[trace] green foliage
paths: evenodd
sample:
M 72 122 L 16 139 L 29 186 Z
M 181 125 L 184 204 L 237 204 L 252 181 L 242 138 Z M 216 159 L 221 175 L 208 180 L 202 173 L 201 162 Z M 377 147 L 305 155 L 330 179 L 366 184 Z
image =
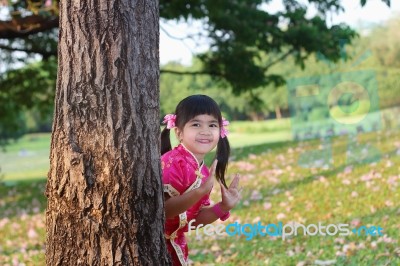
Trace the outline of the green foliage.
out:
M 0 142 L 13 137 L 18 137 L 25 133 L 27 129 L 26 120 L 27 110 L 32 110 L 31 112 L 38 119 L 42 121 L 49 118 L 52 114 L 54 98 L 56 77 L 57 63 L 56 58 L 52 57 L 47 60 L 30 64 L 18 69 L 8 71 L 0 75 L 0 106 Z
M 237 94 L 254 88 L 271 84 L 276 86 L 284 84 L 282 76 L 268 74 L 269 68 L 275 63 L 260 64 L 258 59 L 261 54 L 275 54 L 277 58 L 287 54 L 292 54 L 295 58 L 295 63 L 304 66 L 305 61 L 310 54 L 318 51 L 322 53 L 328 58 L 335 61 L 340 58 L 340 48 L 337 44 L 341 38 L 350 40 L 357 35 L 355 31 L 344 25 L 327 26 L 325 17 L 320 14 L 311 18 L 306 17 L 306 6 L 296 1 L 284 0 L 285 11 L 272 14 L 261 7 L 270 1 L 251 0 L 241 1 L 232 1 L 228 0 L 220 1 L 205 0 L 196 2 L 177 1 L 173 4 L 160 2 L 160 14 L 169 18 L 191 18 L 207 20 L 207 35 L 211 43 L 211 50 L 199 56 L 205 72 L 212 73 L 216 80 L 224 79 L 230 84 L 233 92 Z M 341 3 L 335 0 L 331 1 L 308 1 L 316 5 L 322 14 L 328 10 L 339 9 Z M 178 2 L 187 9 L 181 10 L 183 14 L 172 12 L 172 17 L 169 12 L 175 8 Z M 193 16 L 190 14 L 193 9 Z M 163 8 L 167 8 L 164 13 Z
M 305 61 L 310 54 L 320 52 L 327 58 L 335 61 L 340 58 L 340 47 L 336 44 L 342 39 L 350 40 L 357 35 L 354 30 L 344 24 L 327 26 L 325 13 L 342 10 L 340 0 L 308 0 L 308 4 L 316 7 L 319 12 L 313 17 L 306 16 L 308 6 L 300 1 L 288 0 L 283 1 L 284 10 L 276 13 L 270 13 L 265 7 L 271 0 L 246 0 L 240 1 L 222 0 L 218 1 L 208 0 L 200 0 L 194 1 L 180 0 L 178 1 L 160 1 L 160 18 L 168 20 L 200 20 L 205 23 L 206 37 L 210 40 L 211 50 L 198 56 L 203 61 L 202 70 L 210 74 L 217 80 L 223 80 L 229 83 L 236 94 L 261 86 L 265 86 L 269 84 L 280 85 L 284 81 L 282 77 L 268 74 L 269 68 L 275 63 L 259 64 L 257 58 L 263 53 L 268 54 L 275 53 L 279 57 L 285 54 L 292 54 L 297 64 L 304 66 Z M 54 5 L 50 9 L 41 1 L 33 1 L 19 0 L 9 6 L 9 11 L 12 16 L 26 17 L 40 14 L 44 17 L 58 15 L 58 10 L 53 10 Z M 45 41 L 27 42 L 29 38 L 19 41 L 20 49 L 46 56 L 55 53 L 54 44 L 55 36 L 42 31 L 40 37 Z M 15 48 L 9 42 L 8 46 Z M 31 45 L 36 43 L 38 48 Z
M 25 124 L 25 120 L 23 116 L 24 115 L 19 108 L 14 102 L 7 102 L 0 93 L 0 100 L 2 103 L 0 106 L 0 146 L 4 146 L 11 139 L 16 139 L 23 135 L 26 129 Z
M 251 113 L 259 111 L 263 113 L 263 110 L 259 110 L 253 105 L 247 104 L 251 101 L 252 97 L 250 92 L 244 93 L 240 96 L 233 95 L 228 89 L 221 89 L 220 84 L 216 84 L 211 77 L 203 75 L 180 75 L 162 74 L 160 82 L 161 114 L 162 116 L 166 114 L 175 112 L 176 105 L 185 97 L 194 94 L 206 94 L 213 98 L 219 104 L 224 116 L 229 119 L 240 120 L 248 119 L 251 117 Z M 177 71 L 181 71 L 185 70 L 194 71 L 198 70 L 201 65 L 200 61 L 194 61 L 193 67 L 185 67 L 175 63 L 171 63 L 162 67 Z

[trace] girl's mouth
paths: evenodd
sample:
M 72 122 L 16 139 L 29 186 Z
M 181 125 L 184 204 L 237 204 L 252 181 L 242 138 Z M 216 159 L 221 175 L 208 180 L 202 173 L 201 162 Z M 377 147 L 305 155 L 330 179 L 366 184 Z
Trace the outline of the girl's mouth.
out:
M 207 144 L 213 142 L 211 140 L 207 139 L 200 139 L 196 141 L 203 144 Z

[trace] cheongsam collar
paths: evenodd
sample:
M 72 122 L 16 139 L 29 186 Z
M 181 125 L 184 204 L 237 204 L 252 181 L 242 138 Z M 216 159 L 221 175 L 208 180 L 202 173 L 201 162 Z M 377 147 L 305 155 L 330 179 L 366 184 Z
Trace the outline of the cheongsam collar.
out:
M 180 150 L 185 151 L 190 159 L 190 161 L 192 161 L 193 162 L 196 169 L 201 170 L 204 164 L 204 161 L 200 162 L 197 159 L 194 154 L 181 143 L 179 144 L 178 148 L 181 147 Z

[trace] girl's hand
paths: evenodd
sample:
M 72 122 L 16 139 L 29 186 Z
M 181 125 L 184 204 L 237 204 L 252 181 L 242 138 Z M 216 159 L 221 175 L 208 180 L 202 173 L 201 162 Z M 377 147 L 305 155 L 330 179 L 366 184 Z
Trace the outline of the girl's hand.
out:
M 213 187 L 215 180 L 215 171 L 217 164 L 218 161 L 216 160 L 215 159 L 211 167 L 211 171 L 209 176 L 206 182 L 202 184 L 201 185 L 199 188 L 201 195 L 205 195 L 210 193 Z
M 238 188 L 240 178 L 240 174 L 236 174 L 235 177 L 232 182 L 228 188 L 225 188 L 221 182 L 220 182 L 222 198 L 221 207 L 222 210 L 227 212 L 234 208 L 239 201 L 241 197 L 240 195 L 241 189 Z

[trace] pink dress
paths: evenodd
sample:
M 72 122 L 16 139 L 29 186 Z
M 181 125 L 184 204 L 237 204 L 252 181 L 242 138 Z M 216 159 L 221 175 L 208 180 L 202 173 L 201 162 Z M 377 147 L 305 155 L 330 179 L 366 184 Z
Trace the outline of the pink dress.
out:
M 209 178 L 209 171 L 204 164 L 199 165 L 195 156 L 181 144 L 172 150 L 166 153 L 161 157 L 162 173 L 162 178 L 164 186 L 164 192 L 169 194 L 170 197 L 178 196 L 197 188 Z M 187 223 L 196 218 L 201 208 L 210 205 L 209 194 L 203 197 L 194 205 L 184 212 L 175 217 L 166 220 L 165 227 L 165 235 L 169 253 L 170 253 L 173 261 L 173 265 L 187 265 L 188 252 L 188 248 L 184 233 L 188 231 Z

